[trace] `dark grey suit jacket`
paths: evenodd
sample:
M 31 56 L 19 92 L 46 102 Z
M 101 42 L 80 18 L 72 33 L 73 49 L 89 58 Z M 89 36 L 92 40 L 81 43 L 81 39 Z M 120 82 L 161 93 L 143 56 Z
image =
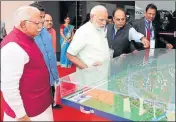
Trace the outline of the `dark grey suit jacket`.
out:
M 136 31 L 142 33 L 146 38 L 146 32 L 144 20 L 144 16 L 143 18 L 135 20 L 129 23 L 135 28 Z M 159 35 L 158 34 L 159 30 L 159 26 L 157 22 L 153 21 L 152 24 L 153 27 L 152 27 L 154 31 L 155 41 L 155 48 L 159 47 L 158 46 Z M 140 50 L 144 49 L 143 44 L 132 41 L 131 46 L 131 48 L 135 48 L 139 50 Z

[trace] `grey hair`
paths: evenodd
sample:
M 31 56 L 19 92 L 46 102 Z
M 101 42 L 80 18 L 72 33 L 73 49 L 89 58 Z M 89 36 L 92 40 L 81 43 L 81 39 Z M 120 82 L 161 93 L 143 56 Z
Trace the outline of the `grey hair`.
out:
M 31 16 L 31 12 L 38 12 L 40 15 L 40 12 L 37 8 L 29 6 L 23 6 L 19 8 L 15 11 L 14 15 L 14 19 L 15 25 L 16 27 L 20 25 L 22 21 L 27 20 L 29 20 Z
M 95 15 L 97 11 L 103 11 L 107 12 L 107 10 L 104 6 L 100 5 L 96 5 L 98 6 L 94 6 L 91 10 L 90 15 Z

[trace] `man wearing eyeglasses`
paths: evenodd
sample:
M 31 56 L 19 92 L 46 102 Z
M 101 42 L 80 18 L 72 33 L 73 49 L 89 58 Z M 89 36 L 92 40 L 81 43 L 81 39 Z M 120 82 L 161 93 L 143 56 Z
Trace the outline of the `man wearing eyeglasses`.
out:
M 33 7 L 29 6 L 23 6 L 18 9 L 14 14 L 15 26 L 13 30 L 5 37 L 1 43 L 1 90 L 3 95 L 4 115 L 4 121 L 53 121 L 53 116 L 51 104 L 52 102 L 52 97 L 50 89 L 49 76 L 48 70 L 41 52 L 38 47 L 33 38 L 38 35 L 42 28 L 41 19 L 39 10 Z
M 48 68 L 48 71 L 50 75 L 50 82 L 51 88 L 53 99 L 53 101 L 52 108 L 56 108 L 58 109 L 62 108 L 62 106 L 58 104 L 56 104 L 55 97 L 55 89 L 57 85 L 58 87 L 59 81 L 59 76 L 57 67 L 57 63 L 56 54 L 55 55 L 54 49 L 52 43 L 52 38 L 45 26 L 43 26 L 44 25 L 45 17 L 45 11 L 44 7 L 40 4 L 36 2 L 32 4 L 29 5 L 35 7 L 40 10 L 41 13 L 40 16 L 42 20 L 43 24 L 42 26 L 42 30 L 40 31 L 39 35 L 35 37 L 35 41 L 42 53 L 45 60 L 45 62 Z
M 136 40 L 134 41 L 139 42 L 145 45 L 143 46 L 145 47 L 149 47 L 149 41 L 145 38 L 143 34 L 139 33 L 132 27 L 128 24 L 126 24 L 126 16 L 125 11 L 121 8 L 117 8 L 113 13 L 113 18 L 114 24 L 109 24 L 107 30 L 107 36 L 109 47 L 112 51 L 113 52 L 114 52 L 112 57 L 115 57 L 126 54 L 130 52 L 134 51 L 133 49 L 132 51 L 128 48 L 130 48 L 130 41 L 132 40 Z
M 51 15 L 47 14 L 45 14 L 44 25 L 44 26 L 48 31 L 50 34 L 52 38 L 52 42 L 54 50 L 55 54 L 56 52 L 56 32 L 54 28 L 53 27 L 53 21 Z

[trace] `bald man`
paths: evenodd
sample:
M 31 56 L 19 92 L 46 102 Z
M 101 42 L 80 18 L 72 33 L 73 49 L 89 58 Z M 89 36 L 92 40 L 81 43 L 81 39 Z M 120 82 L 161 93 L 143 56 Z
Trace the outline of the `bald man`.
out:
M 51 35 L 53 48 L 55 53 L 56 53 L 56 32 L 54 28 L 53 27 L 53 21 L 51 15 L 47 14 L 45 14 L 44 22 L 44 26 L 48 31 L 50 35 Z M 55 86 L 51 86 L 52 92 L 54 99 L 53 108 L 59 109 L 63 107 L 62 106 L 58 104 L 56 104 L 56 99 L 57 97 L 55 93 L 56 93 L 55 90 L 56 92 L 56 87 Z M 57 62 L 57 60 L 55 59 L 51 59 L 54 61 L 52 62 Z
M 56 54 L 56 32 L 54 28 L 53 27 L 53 21 L 51 15 L 47 14 L 45 14 L 44 25 L 44 26 L 48 31 L 50 34 L 52 38 L 52 44 L 55 52 Z
M 128 24 L 126 24 L 126 16 L 125 11 L 121 8 L 117 8 L 113 13 L 113 18 L 114 24 L 109 24 L 108 26 L 107 33 L 107 37 L 109 46 L 114 52 L 113 57 L 117 57 L 124 54 L 129 53 L 135 50 L 129 50 L 131 42 L 129 41 L 133 40 L 140 43 L 144 44 L 145 47 L 148 47 L 149 45 L 149 41 L 145 38 L 143 34 L 139 33 L 132 27 Z

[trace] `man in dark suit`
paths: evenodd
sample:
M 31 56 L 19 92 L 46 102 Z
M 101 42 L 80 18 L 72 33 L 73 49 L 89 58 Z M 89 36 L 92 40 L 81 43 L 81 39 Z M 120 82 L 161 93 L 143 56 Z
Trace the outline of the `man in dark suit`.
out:
M 157 9 L 157 8 L 154 4 L 151 4 L 147 5 L 145 13 L 143 18 L 132 21 L 131 24 L 137 31 L 145 35 L 146 38 L 147 36 L 147 39 L 151 42 L 151 40 L 155 42 L 153 43 L 152 47 L 156 48 L 160 48 L 160 43 L 162 46 L 162 43 L 166 44 L 166 47 L 170 49 L 171 48 L 173 48 L 173 46 L 165 40 L 162 38 L 160 38 L 158 32 L 159 34 L 159 28 L 160 30 L 159 24 L 154 20 L 156 15 Z M 141 50 L 145 49 L 142 45 L 141 43 L 137 43 L 132 41 L 131 46 L 131 47 L 134 51 L 135 47 L 137 50 Z M 151 43 L 149 44 L 151 45 Z
M 113 13 L 113 18 L 114 24 L 108 24 L 107 29 L 107 36 L 109 47 L 109 48 L 114 51 L 111 52 L 114 52 L 112 57 L 116 57 L 121 55 L 124 54 L 132 52 L 134 50 L 130 50 L 130 42 L 131 40 L 135 40 L 135 41 L 143 44 L 145 48 L 148 48 L 149 46 L 149 41 L 145 38 L 143 34 L 137 32 L 131 25 L 127 24 L 126 23 L 126 15 L 125 11 L 121 8 L 117 8 Z

